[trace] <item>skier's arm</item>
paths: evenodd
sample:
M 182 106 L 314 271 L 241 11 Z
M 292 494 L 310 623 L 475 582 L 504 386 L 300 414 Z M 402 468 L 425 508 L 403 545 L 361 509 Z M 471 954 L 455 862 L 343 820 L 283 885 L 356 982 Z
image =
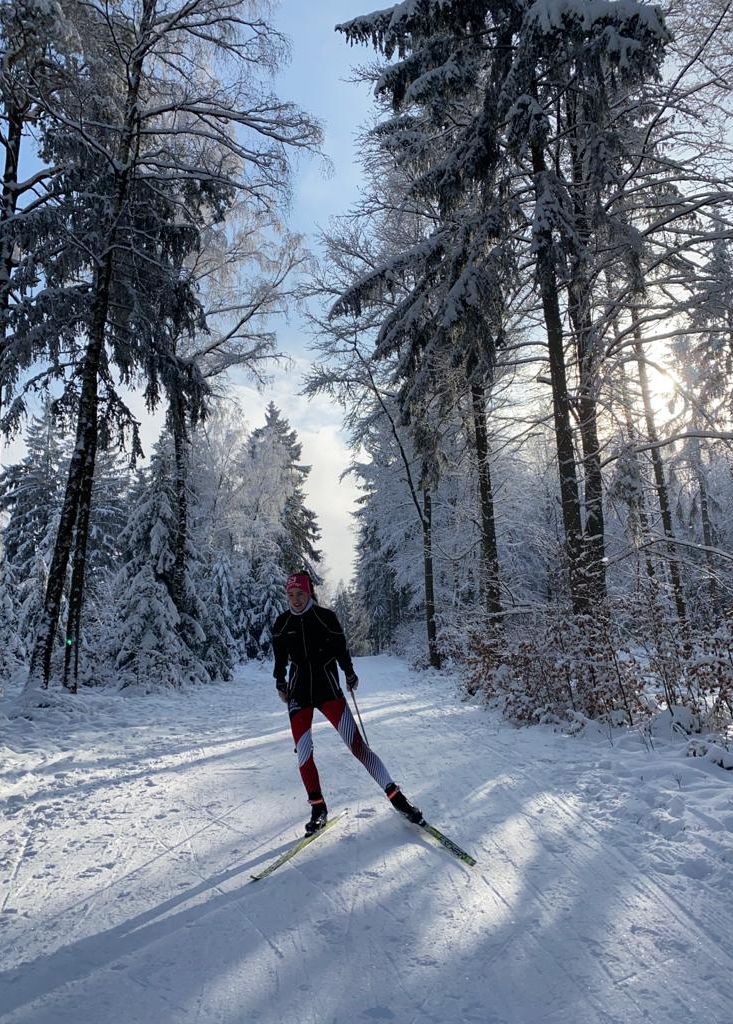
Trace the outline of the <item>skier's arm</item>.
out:
M 282 692 L 286 692 L 287 688 L 286 677 L 286 673 L 288 658 L 287 647 L 285 637 L 285 625 L 278 620 L 273 625 L 272 636 L 272 642 L 274 658 L 274 668 L 273 673 L 276 683 L 276 688 Z
M 328 625 L 329 633 L 329 638 L 332 645 L 333 652 L 340 667 L 347 678 L 352 677 L 355 675 L 352 661 L 343 629 L 335 613 L 331 612 Z

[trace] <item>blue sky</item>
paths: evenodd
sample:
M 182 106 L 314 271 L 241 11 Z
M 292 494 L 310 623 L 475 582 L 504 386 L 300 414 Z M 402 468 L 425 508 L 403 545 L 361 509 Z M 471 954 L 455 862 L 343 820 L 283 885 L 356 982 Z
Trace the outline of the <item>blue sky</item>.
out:
M 278 77 L 277 86 L 280 96 L 295 102 L 322 122 L 325 130 L 325 149 L 333 164 L 333 174 L 325 178 L 318 160 L 301 160 L 298 168 L 292 215 L 293 226 L 307 233 L 316 224 L 326 224 L 330 216 L 343 211 L 358 194 L 361 175 L 355 160 L 355 133 L 373 108 L 369 86 L 349 82 L 353 66 L 364 62 L 374 54 L 366 48 L 349 46 L 342 35 L 334 31 L 334 26 L 370 9 L 368 0 L 363 8 L 358 0 L 317 0 L 308 4 L 301 0 L 282 0 L 275 11 L 274 22 L 291 40 L 292 61 Z

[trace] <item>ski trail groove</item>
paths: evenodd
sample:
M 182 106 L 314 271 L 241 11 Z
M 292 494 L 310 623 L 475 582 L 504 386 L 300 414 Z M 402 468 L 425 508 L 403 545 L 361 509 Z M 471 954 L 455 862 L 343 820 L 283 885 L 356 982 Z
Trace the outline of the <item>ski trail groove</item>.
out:
M 691 910 L 685 906 L 655 878 L 645 871 L 615 844 L 603 843 L 603 834 L 597 823 L 573 806 L 558 793 L 544 794 L 550 810 L 563 813 L 572 830 L 575 841 L 583 842 L 595 854 L 602 853 L 604 859 L 614 861 L 623 871 L 624 876 L 639 893 L 654 901 L 664 903 L 670 915 L 682 929 L 694 931 L 699 941 L 727 959 L 730 965 L 729 970 L 733 969 L 733 956 L 721 944 L 711 937 Z M 501 751 L 500 755 L 505 765 L 510 764 L 515 773 L 531 783 L 537 792 L 541 791 L 546 784 L 525 768 L 513 764 Z M 589 843 L 589 837 L 578 835 L 577 823 L 581 823 L 594 841 Z M 515 797 L 510 797 L 530 823 L 534 825 Z M 493 754 L 500 753 L 495 748 L 491 748 Z
M 0 913 L 4 912 L 7 904 L 14 889 L 14 885 L 22 866 L 26 851 L 32 839 L 32 832 L 31 835 L 24 837 L 18 850 L 17 855 L 8 879 L 7 890 L 3 897 L 2 904 L 0 904 Z

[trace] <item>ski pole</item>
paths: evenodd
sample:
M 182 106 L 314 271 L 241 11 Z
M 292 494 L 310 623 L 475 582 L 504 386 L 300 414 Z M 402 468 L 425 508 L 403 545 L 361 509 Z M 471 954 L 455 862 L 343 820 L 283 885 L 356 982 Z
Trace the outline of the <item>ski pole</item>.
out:
M 353 690 L 349 690 L 354 706 L 357 716 L 359 724 L 363 737 L 364 741 L 368 747 L 369 746 L 368 739 L 366 733 L 356 700 L 355 695 Z

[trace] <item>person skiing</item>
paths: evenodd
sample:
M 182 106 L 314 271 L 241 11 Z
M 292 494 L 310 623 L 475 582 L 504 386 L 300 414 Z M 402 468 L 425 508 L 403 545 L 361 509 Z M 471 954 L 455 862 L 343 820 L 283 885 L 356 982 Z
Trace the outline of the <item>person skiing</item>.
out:
M 287 705 L 300 773 L 311 807 L 311 817 L 304 829 L 308 836 L 324 827 L 327 820 L 327 809 L 314 759 L 311 728 L 314 710 L 318 709 L 337 730 L 346 744 L 384 791 L 394 807 L 414 823 L 422 822 L 422 812 L 410 803 L 392 779 L 381 759 L 368 746 L 358 730 L 339 683 L 338 666 L 344 672 L 346 687 L 351 694 L 356 690 L 359 681 L 354 669 L 343 630 L 335 613 L 316 604 L 310 575 L 303 572 L 291 574 L 287 579 L 286 590 L 289 608 L 276 619 L 272 629 L 275 683 L 278 694 Z

